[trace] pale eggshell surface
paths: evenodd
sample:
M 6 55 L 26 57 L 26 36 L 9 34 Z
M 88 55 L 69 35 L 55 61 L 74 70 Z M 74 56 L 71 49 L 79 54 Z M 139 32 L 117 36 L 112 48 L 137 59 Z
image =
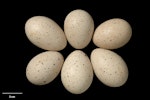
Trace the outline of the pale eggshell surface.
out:
M 64 60 L 64 59 L 61 53 L 54 51 L 47 51 L 43 52 L 37 55 L 31 59 L 31 60 L 28 64 L 26 70 L 26 76 L 29 81 L 33 84 L 38 85 L 44 85 L 49 83 L 53 81 L 58 75 L 62 67 Z
M 90 42 L 91 41 L 94 29 L 94 22 L 90 14 L 84 10 L 78 9 L 76 10 L 74 10 L 69 13 L 66 17 L 64 23 L 64 32 L 65 30 L 66 37 L 68 41 L 71 45 L 73 47 L 76 49 L 82 49 L 86 47 Z
M 126 20 L 119 18 L 112 18 L 114 19 L 110 19 L 106 21 L 105 21 L 98 26 L 95 31 L 93 37 L 93 41 L 96 46 L 106 49 L 116 49 L 121 47 L 128 43 L 132 35 L 132 30 L 130 25 Z
M 122 58 L 121 56 L 120 56 L 116 53 L 112 51 L 104 49 L 98 48 L 96 49 L 94 49 L 91 54 L 91 62 L 93 66 L 94 72 L 98 79 L 104 84 L 110 87 L 119 87 L 125 84 L 128 78 L 128 70 L 127 66 L 125 62 Z
M 65 88 L 70 92 L 74 94 L 80 94 L 86 91 L 90 86 L 93 80 L 93 72 L 92 65 L 89 58 L 88 57 L 84 52 L 79 50 L 77 50 L 73 51 L 70 55 L 69 54 L 65 61 L 61 71 L 61 80 Z
M 58 51 L 64 49 L 66 47 L 67 43 L 66 37 L 63 31 L 58 24 L 51 19 L 47 17 L 43 16 L 34 16 L 30 18 L 29 18 L 26 23 L 25 26 L 25 32 L 29 40 L 35 45 L 40 48 L 41 48 L 45 50 L 51 50 Z

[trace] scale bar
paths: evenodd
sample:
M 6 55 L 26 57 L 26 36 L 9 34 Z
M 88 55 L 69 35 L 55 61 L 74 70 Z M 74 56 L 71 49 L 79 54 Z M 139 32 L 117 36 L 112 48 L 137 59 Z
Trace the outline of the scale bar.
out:
M 2 94 L 23 94 L 23 92 L 2 92 Z

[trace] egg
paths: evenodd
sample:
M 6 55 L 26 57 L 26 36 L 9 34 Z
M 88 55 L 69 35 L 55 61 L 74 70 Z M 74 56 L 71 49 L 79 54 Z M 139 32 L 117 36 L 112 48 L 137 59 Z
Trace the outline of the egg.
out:
M 94 30 L 94 22 L 91 16 L 87 11 L 79 9 L 78 9 L 71 11 L 66 17 L 64 23 L 64 31 L 66 35 L 66 37 L 70 45 L 76 49 L 82 49 L 86 47 L 90 42 L 92 38 Z
M 128 69 L 127 65 L 121 56 L 120 56 L 116 53 L 112 51 L 100 48 L 97 48 L 93 50 L 91 54 L 91 61 L 93 68 L 94 72 L 96 76 L 101 82 L 107 86 L 112 87 L 119 87 L 125 84 L 128 78 Z
M 126 20 L 119 18 L 113 18 L 108 20 L 107 20 L 100 24 L 96 29 L 93 36 L 93 41 L 96 46 L 99 47 L 106 49 L 116 49 L 121 47 L 128 43 L 132 35 L 132 30 L 131 26 Z
M 65 48 L 67 44 L 66 36 L 65 36 L 64 32 L 58 24 L 51 19 L 45 16 L 34 16 L 30 18 L 26 21 L 25 26 L 25 32 L 27 36 L 28 39 L 35 45 L 40 48 L 45 49 L 43 50 L 48 50 L 59 51 Z
M 58 75 L 62 67 L 64 60 L 64 59 L 61 53 L 60 53 L 56 51 L 46 51 L 44 52 L 43 52 L 37 55 L 30 60 L 27 66 L 26 71 L 26 76 L 29 81 L 30 82 L 35 85 L 45 85 L 53 81 Z
M 84 93 L 87 89 L 88 91 L 88 89 L 92 83 L 93 79 L 93 70 L 92 65 L 89 58 L 88 57 L 83 51 L 79 50 L 77 50 L 73 51 L 73 52 L 69 54 L 64 63 L 61 71 L 61 79 L 62 83 L 66 90 L 68 90 L 70 93 L 75 94 L 79 94 Z

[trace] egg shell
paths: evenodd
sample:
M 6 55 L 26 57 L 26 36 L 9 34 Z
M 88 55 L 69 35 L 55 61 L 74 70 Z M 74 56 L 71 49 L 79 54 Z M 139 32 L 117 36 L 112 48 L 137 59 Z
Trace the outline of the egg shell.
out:
M 110 87 L 119 87 L 125 84 L 128 78 L 128 70 L 127 66 L 125 62 L 122 58 L 121 56 L 120 56 L 116 53 L 112 51 L 100 48 L 96 48 L 98 49 L 94 49 L 91 54 L 91 64 L 92 62 L 94 72 L 97 78 L 104 84 Z
M 27 37 L 32 43 L 38 47 L 43 49 L 46 50 L 50 50 L 59 51 L 65 48 L 67 44 L 66 36 L 65 36 L 64 32 L 58 24 L 51 19 L 45 16 L 34 16 L 30 18 L 26 21 L 25 26 L 25 32 L 27 36 Z
M 66 89 L 67 90 L 71 93 L 76 94 L 80 94 L 86 91 L 90 86 L 93 80 L 93 72 L 92 65 L 89 58 L 88 57 L 84 52 L 79 50 L 76 50 L 69 54 L 65 61 L 62 68 L 61 73 L 61 80 L 63 84 L 63 85 Z
M 53 81 L 58 75 L 62 67 L 64 60 L 64 59 L 61 53 L 60 53 L 56 51 L 46 51 L 44 52 L 43 52 L 37 55 L 31 59 L 27 66 L 26 71 L 26 76 L 27 78 L 32 84 L 37 85 L 45 85 Z
M 126 20 L 119 18 L 112 18 L 114 19 L 110 19 L 106 21 L 105 21 L 98 26 L 95 31 L 93 37 L 93 41 L 96 46 L 99 47 L 106 49 L 116 49 L 121 47 L 128 43 L 132 35 L 132 29 L 130 25 Z
M 64 23 L 64 31 L 66 35 L 66 37 L 71 46 L 75 48 L 76 49 L 82 49 L 86 47 L 90 42 L 92 38 L 94 30 L 94 22 L 91 16 L 87 11 L 79 9 L 78 9 L 71 11 L 66 17 Z

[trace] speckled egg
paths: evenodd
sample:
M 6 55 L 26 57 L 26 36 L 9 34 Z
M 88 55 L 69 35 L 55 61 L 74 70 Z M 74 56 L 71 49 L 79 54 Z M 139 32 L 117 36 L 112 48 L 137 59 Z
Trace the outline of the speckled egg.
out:
M 72 52 L 66 59 L 62 68 L 61 73 L 61 80 L 63 84 L 63 85 L 66 89 L 67 90 L 71 93 L 76 94 L 80 94 L 86 91 L 90 86 L 93 80 L 93 72 L 92 65 L 89 58 L 88 57 L 84 52 L 79 50 L 76 50 Z
M 53 81 L 58 75 L 62 67 L 64 60 L 64 59 L 61 53 L 60 53 L 56 51 L 46 51 L 44 52 L 43 52 L 37 55 L 31 59 L 27 66 L 26 71 L 26 76 L 27 78 L 32 84 L 37 85 L 45 85 Z
M 94 22 L 90 14 L 84 10 L 78 9 L 71 11 L 66 17 L 64 23 L 64 31 L 66 35 L 66 37 L 71 46 L 75 48 L 76 49 L 82 49 L 86 47 L 90 42 L 91 41 L 94 29 Z
M 93 41 L 96 46 L 99 47 L 106 49 L 116 49 L 121 47 L 128 43 L 132 35 L 132 30 L 130 25 L 126 20 L 119 18 L 112 18 L 114 19 L 110 19 L 100 24 L 96 29 L 93 36 Z
M 43 16 L 34 16 L 30 18 L 26 21 L 25 28 L 25 32 L 28 38 L 32 43 L 38 47 L 43 49 L 46 50 L 52 50 L 57 51 L 61 50 L 65 48 L 67 44 L 66 36 L 65 36 L 64 32 L 58 24 L 51 19 L 47 17 Z
M 100 48 L 97 48 L 93 50 L 91 54 L 91 62 L 93 66 L 94 72 L 96 76 L 101 82 L 107 86 L 112 87 L 119 87 L 125 84 L 128 78 L 128 70 L 127 66 L 125 62 L 122 58 L 121 56 L 120 56 L 116 53 L 112 51 Z

